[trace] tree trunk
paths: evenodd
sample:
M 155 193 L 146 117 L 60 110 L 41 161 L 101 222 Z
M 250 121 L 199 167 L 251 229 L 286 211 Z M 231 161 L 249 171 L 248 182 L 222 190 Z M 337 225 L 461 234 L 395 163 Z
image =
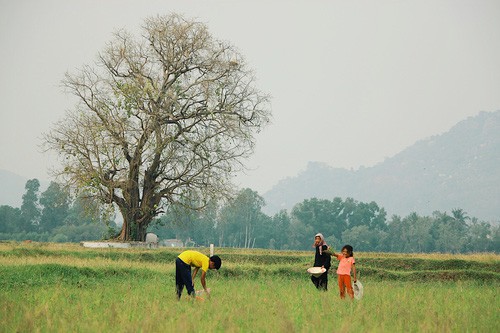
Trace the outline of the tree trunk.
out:
M 223 247 L 224 245 L 224 232 L 223 229 L 219 235 L 219 247 Z
M 135 240 L 138 241 L 144 242 L 147 228 L 147 224 L 146 226 L 145 223 L 140 223 L 136 224 L 136 236 Z
M 135 234 L 137 234 L 136 226 L 135 225 L 134 220 L 134 216 L 131 212 L 131 210 L 126 207 L 126 203 L 123 203 L 123 206 L 119 204 L 119 209 L 121 213 L 123 219 L 123 223 L 122 228 L 120 234 L 117 238 L 117 240 L 122 241 L 128 241 L 135 240 Z
M 245 235 L 244 248 L 248 248 L 249 239 L 248 232 L 248 225 L 246 225 L 245 228 Z
M 131 240 L 131 236 L 132 232 L 131 227 L 132 223 L 131 222 L 131 217 L 127 216 L 127 214 L 123 214 L 122 212 L 123 222 L 123 223 L 121 231 L 118 237 L 117 236 L 117 240 L 122 241 L 127 241 Z

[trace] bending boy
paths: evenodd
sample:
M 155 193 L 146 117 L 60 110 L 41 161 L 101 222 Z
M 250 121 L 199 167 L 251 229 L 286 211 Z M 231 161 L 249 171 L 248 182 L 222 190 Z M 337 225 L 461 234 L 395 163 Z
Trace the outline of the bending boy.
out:
M 202 271 L 200 278 L 201 284 L 208 296 L 209 294 L 206 284 L 205 276 L 208 269 L 219 269 L 221 266 L 221 259 L 216 255 L 209 257 L 197 251 L 188 250 L 181 253 L 176 259 L 176 290 L 178 299 L 180 299 L 184 286 L 186 287 L 188 294 L 193 297 L 195 296 L 194 284 L 194 280 L 200 268 Z M 193 274 L 191 274 L 191 267 L 194 267 Z

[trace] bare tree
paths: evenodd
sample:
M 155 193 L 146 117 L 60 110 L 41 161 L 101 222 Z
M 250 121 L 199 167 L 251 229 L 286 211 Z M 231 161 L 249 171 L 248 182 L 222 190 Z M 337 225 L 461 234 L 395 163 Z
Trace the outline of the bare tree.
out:
M 201 206 L 211 198 L 229 193 L 233 173 L 244 168 L 243 160 L 253 152 L 255 134 L 270 121 L 269 97 L 255 88 L 255 77 L 240 54 L 228 43 L 213 39 L 205 24 L 173 15 L 152 17 L 146 20 L 142 30 L 142 36 L 138 38 L 123 30 L 116 32 L 113 39 L 99 56 L 95 66 L 85 66 L 75 74 L 66 74 L 63 85 L 78 98 L 79 103 L 44 136 L 46 147 L 59 153 L 62 164 L 56 175 L 65 177 L 72 186 L 89 191 L 106 204 L 116 204 L 123 217 L 123 226 L 118 240 L 144 240 L 147 225 L 169 204 L 189 201 L 181 198 L 194 194 L 202 198 Z

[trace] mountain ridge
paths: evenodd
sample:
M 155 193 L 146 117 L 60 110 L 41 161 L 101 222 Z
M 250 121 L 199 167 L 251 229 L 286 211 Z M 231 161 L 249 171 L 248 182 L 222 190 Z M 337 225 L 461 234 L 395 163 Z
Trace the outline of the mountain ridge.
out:
M 22 196 L 24 193 L 25 186 L 27 179 L 13 172 L 6 170 L 0 169 L 0 205 L 8 205 L 12 207 L 20 207 L 22 202 Z
M 374 201 L 391 215 L 395 214 L 405 216 L 412 212 L 427 216 L 436 210 L 449 212 L 453 209 L 462 208 L 469 216 L 488 221 L 500 221 L 500 111 L 484 112 L 456 123 L 449 131 L 420 140 L 393 156 L 373 166 L 352 170 L 331 167 L 322 162 L 309 162 L 306 170 L 293 177 L 289 177 L 279 182 L 270 190 L 263 195 L 267 205 L 263 209 L 266 214 L 273 214 L 282 209 L 290 210 L 295 204 L 309 198 L 327 199 L 351 197 L 359 201 L 369 202 Z
M 5 169 L 0 169 L 0 206 L 7 205 L 16 208 L 20 208 L 22 204 L 22 197 L 25 193 L 25 186 L 28 180 L 36 178 L 36 177 L 28 178 L 24 177 L 13 172 Z M 40 182 L 40 187 L 39 191 L 40 193 L 46 190 L 49 184 L 49 182 L 45 180 L 37 178 Z

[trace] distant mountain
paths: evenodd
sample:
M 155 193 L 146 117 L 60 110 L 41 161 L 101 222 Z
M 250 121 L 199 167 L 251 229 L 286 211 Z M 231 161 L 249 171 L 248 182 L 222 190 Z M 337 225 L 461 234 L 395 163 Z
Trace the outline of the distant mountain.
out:
M 267 214 L 273 214 L 282 209 L 291 209 L 295 204 L 314 197 L 322 199 L 327 199 L 352 197 L 356 200 L 366 202 L 374 201 L 380 206 L 385 208 L 389 216 L 393 214 L 405 216 L 412 212 L 416 212 L 421 215 L 428 215 L 437 210 L 450 213 L 452 209 L 461 208 L 471 216 L 486 221 L 500 221 L 500 111 L 494 112 L 483 112 L 460 122 L 447 132 L 418 142 L 394 156 L 372 167 L 353 170 L 333 168 L 323 163 L 310 162 L 306 170 L 295 177 L 285 179 L 281 181 L 263 196 L 267 204 L 264 210 Z
M 22 204 L 22 197 L 25 193 L 25 186 L 27 181 L 36 177 L 29 178 L 29 179 L 16 174 L 10 171 L 4 170 L 0 170 L 0 206 L 7 205 L 12 207 L 19 208 Z M 40 182 L 40 186 L 39 193 L 43 192 L 47 189 L 49 184 L 46 180 L 38 179 Z
M 22 203 L 22 196 L 25 192 L 25 185 L 27 181 L 25 178 L 9 171 L 4 170 L 0 170 L 0 205 L 8 205 L 12 207 L 20 207 Z

